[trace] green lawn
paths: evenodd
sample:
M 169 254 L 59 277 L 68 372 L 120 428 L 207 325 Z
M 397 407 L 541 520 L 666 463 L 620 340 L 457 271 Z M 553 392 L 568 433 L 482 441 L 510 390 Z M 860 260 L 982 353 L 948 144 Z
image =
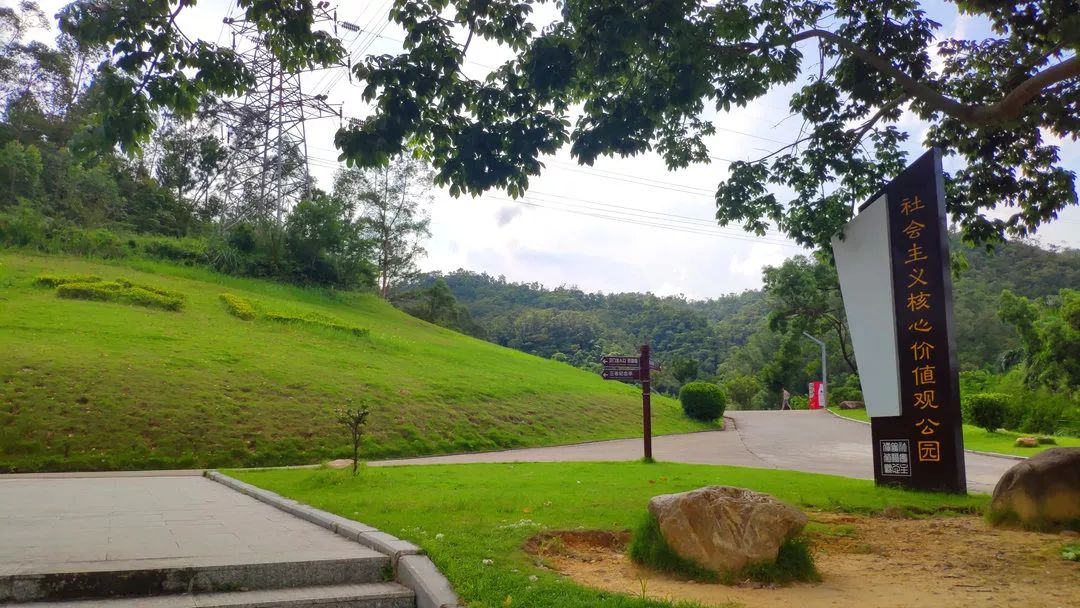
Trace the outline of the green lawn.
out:
M 486 450 L 635 436 L 641 429 L 639 390 L 566 365 L 473 339 L 409 317 L 372 295 L 303 289 L 266 281 L 234 278 L 200 269 L 139 260 L 107 263 L 76 258 L 0 252 L 0 408 L 0 471 L 73 470 L 215 466 L 252 466 L 311 463 L 347 455 L 347 433 L 334 422 L 333 411 L 349 397 L 373 401 L 365 458 Z M 34 277 L 43 274 L 94 274 L 108 280 L 121 278 L 182 293 L 188 302 L 180 313 L 115 303 L 59 299 L 52 289 L 34 285 Z M 264 312 L 320 316 L 329 321 L 370 329 L 370 335 L 358 337 L 341 331 L 261 320 L 243 321 L 228 314 L 219 296 L 227 292 L 252 300 Z M 654 431 L 659 434 L 712 428 L 686 419 L 676 401 L 654 395 Z
M 1055 436 L 1056 445 L 1040 445 L 1034 448 L 1017 447 L 1014 442 L 1017 437 L 1033 435 L 1005 431 L 989 432 L 979 427 L 963 424 L 964 445 L 965 449 L 1011 455 L 1030 456 L 1053 447 L 1080 447 L 1080 438 Z M 865 422 L 870 421 L 866 410 L 841 410 L 837 408 L 828 408 L 833 412 L 844 417 Z
M 984 510 L 990 497 L 916 493 L 875 487 L 873 482 L 825 475 L 722 466 L 626 463 L 547 463 L 454 465 L 365 468 L 356 479 L 346 471 L 312 470 L 230 471 L 237 478 L 318 507 L 374 526 L 424 547 L 471 608 L 494 608 L 506 605 L 557 608 L 593 606 L 636 607 L 668 605 L 583 588 L 548 570 L 540 569 L 521 548 L 527 539 L 543 530 L 574 528 L 621 530 L 630 528 L 642 521 L 650 496 L 716 484 L 736 485 L 762 491 L 804 508 L 868 512 L 897 507 L 923 513 L 950 510 L 971 512 Z

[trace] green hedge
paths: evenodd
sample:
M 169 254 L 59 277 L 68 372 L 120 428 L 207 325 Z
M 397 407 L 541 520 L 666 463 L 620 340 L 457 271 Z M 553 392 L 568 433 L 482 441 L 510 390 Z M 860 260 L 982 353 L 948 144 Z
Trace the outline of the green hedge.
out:
M 1009 411 L 1010 395 L 998 393 L 974 393 L 963 398 L 961 406 L 962 414 L 965 421 L 992 432 L 1004 427 Z
M 136 285 L 126 281 L 110 282 L 68 283 L 57 286 L 57 296 L 64 298 L 124 303 L 170 311 L 180 311 L 185 305 L 184 299 L 173 292 L 165 290 L 151 290 L 143 286 Z
M 65 284 L 74 283 L 94 283 L 102 281 L 101 277 L 93 275 L 62 275 L 44 274 L 36 277 L 34 282 L 38 285 L 55 288 Z
M 692 419 L 704 421 L 711 421 L 722 417 L 726 408 L 727 401 L 726 394 L 718 385 L 707 382 L 690 382 L 683 386 L 680 391 L 679 398 L 685 413 Z
M 251 302 L 241 297 L 228 293 L 224 293 L 219 296 L 224 303 L 228 312 L 232 315 L 244 320 L 253 320 L 256 316 L 256 312 Z
M 368 329 L 325 320 L 320 318 L 309 316 L 298 316 L 284 313 L 271 312 L 264 314 L 264 319 L 287 324 L 294 324 L 346 332 L 356 336 L 365 336 L 369 334 Z

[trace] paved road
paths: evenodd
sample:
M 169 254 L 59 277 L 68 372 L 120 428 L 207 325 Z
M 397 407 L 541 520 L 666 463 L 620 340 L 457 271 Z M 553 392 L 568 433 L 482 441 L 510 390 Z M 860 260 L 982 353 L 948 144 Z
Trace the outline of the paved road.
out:
M 213 563 L 250 563 L 368 557 L 375 553 L 319 527 L 204 478 L 189 476 L 153 477 L 114 476 L 94 478 L 0 478 L 0 576 L 62 570 L 78 563 L 80 570 L 120 569 L 137 564 L 194 566 Z
M 870 427 L 865 424 L 837 417 L 826 411 L 729 412 L 727 416 L 734 420 L 735 428 L 723 431 L 664 436 L 654 438 L 654 456 L 657 460 L 701 464 L 722 464 L 826 473 L 856 478 L 873 479 Z M 550 461 L 608 461 L 641 458 L 641 440 L 615 440 L 567 446 L 372 462 L 373 466 L 452 463 Z M 969 490 L 990 493 L 1002 474 L 1017 462 L 1011 459 L 969 453 L 965 456 Z

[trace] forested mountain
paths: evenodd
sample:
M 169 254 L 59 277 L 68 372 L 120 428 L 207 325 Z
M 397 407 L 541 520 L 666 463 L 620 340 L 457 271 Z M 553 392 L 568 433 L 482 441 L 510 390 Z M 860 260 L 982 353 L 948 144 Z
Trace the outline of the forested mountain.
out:
M 638 293 L 592 294 L 572 286 L 546 287 L 538 283 L 515 283 L 483 273 L 459 270 L 448 273 L 427 273 L 403 289 L 403 293 L 416 293 L 444 279 L 460 308 L 466 310 L 474 328 L 472 332 L 496 343 L 546 357 L 563 360 L 581 368 L 597 370 L 602 354 L 631 353 L 646 339 L 665 368 L 658 381 L 658 388 L 671 390 L 679 384 L 671 374 L 674 363 L 696 362 L 698 377 L 721 380 L 740 375 L 756 375 L 771 363 L 780 367 L 775 374 L 778 383 L 804 394 L 806 383 L 819 375 L 818 348 L 806 340 L 769 329 L 768 315 L 777 309 L 777 295 L 766 290 L 752 290 L 703 301 Z M 968 263 L 954 284 L 956 338 L 964 369 L 997 369 L 1003 354 L 1021 345 L 1014 329 L 1005 325 L 997 315 L 998 298 L 1004 289 L 1032 298 L 1050 297 L 1063 288 L 1080 286 L 1080 250 L 1048 250 L 1023 242 L 1002 243 L 993 252 L 965 247 L 957 241 L 952 244 Z M 831 382 L 838 387 L 850 372 L 832 338 L 829 361 Z M 794 351 L 782 353 L 785 340 L 790 340 Z

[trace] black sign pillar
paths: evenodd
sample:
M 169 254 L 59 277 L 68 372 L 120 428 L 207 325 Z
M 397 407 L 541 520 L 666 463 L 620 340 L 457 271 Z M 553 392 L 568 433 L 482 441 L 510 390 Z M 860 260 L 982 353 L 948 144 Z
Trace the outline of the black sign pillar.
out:
M 919 158 L 885 188 L 898 356 L 901 416 L 871 418 L 876 483 L 880 485 L 896 485 L 913 489 L 965 493 L 966 485 L 957 357 L 952 326 L 952 294 L 949 248 L 940 150 L 933 149 Z

